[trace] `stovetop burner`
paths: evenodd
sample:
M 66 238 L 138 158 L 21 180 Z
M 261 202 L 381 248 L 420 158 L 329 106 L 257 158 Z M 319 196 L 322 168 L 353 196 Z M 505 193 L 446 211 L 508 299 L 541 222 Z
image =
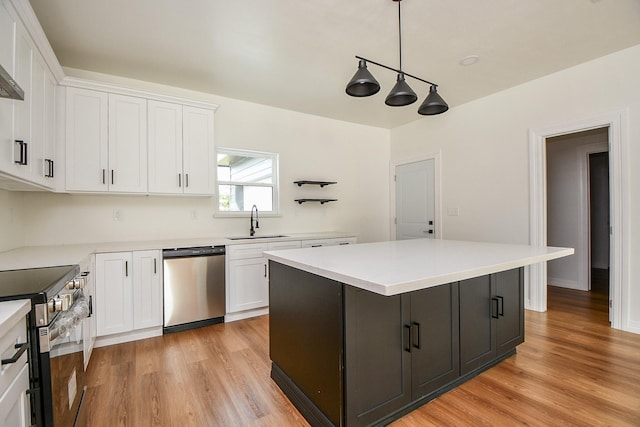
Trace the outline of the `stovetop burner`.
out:
M 66 282 L 76 276 L 79 272 L 79 267 L 75 265 L 62 266 L 15 270 L 0 271 L 0 301 L 12 300 L 24 298 L 29 298 L 35 303 L 44 303 L 49 298 L 55 295 L 62 290 Z

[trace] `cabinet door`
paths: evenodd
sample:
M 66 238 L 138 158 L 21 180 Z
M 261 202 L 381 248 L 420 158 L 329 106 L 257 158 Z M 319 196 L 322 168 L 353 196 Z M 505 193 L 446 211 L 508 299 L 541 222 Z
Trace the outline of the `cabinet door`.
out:
M 368 425 L 401 408 L 411 402 L 411 356 L 408 336 L 403 325 L 410 325 L 409 295 L 384 296 L 345 285 L 345 366 L 343 372 L 345 379 L 345 409 L 346 425 L 361 426 Z
M 13 157 L 14 161 L 23 160 L 24 164 L 20 164 L 14 163 L 14 169 L 12 173 L 17 176 L 28 179 L 32 162 L 31 153 L 32 144 L 31 133 L 31 115 L 32 93 L 31 71 L 33 50 L 30 38 L 22 24 L 18 23 L 16 27 L 15 62 L 15 80 L 23 90 L 25 95 L 23 101 L 14 101 L 14 112 L 13 137 L 14 141 L 20 141 L 26 144 L 26 152 L 21 157 L 20 152 L 19 145 L 13 144 Z
M 43 59 L 35 49 L 32 53 L 31 98 L 31 134 L 29 150 L 30 157 L 29 161 L 31 169 L 30 173 L 32 180 L 40 184 L 45 184 L 44 170 L 45 138 L 45 117 L 46 113 L 45 108 L 47 69 Z
M 0 426 L 23 427 L 31 426 L 31 415 L 29 399 L 27 393 L 29 389 L 29 374 L 28 365 L 25 364 L 18 375 L 6 391 L 0 390 Z
M 516 346 L 524 341 L 524 289 L 523 268 L 519 268 L 501 272 L 495 274 L 495 290 L 494 294 L 498 301 L 498 315 L 496 335 L 497 343 L 497 356 L 501 355 L 513 350 Z
M 4 1 L 0 3 L 0 63 L 10 75 L 14 76 L 15 43 L 16 21 L 14 17 L 8 11 L 8 2 Z M 9 172 L 14 168 L 13 149 L 13 120 L 14 102 L 7 100 L 3 100 L 0 104 L 0 171 Z
M 214 175 L 215 171 L 214 146 L 214 114 L 212 110 L 183 106 L 183 154 L 184 194 L 194 194 L 209 195 L 214 194 Z
M 97 334 L 100 336 L 131 331 L 133 327 L 133 306 L 132 255 L 129 251 L 124 253 L 96 254 L 96 288 Z
M 108 163 L 108 95 L 103 92 L 68 87 L 66 93 L 66 189 L 72 191 L 103 192 L 108 191 L 107 179 Z
M 497 314 L 493 313 L 492 300 L 492 289 L 491 276 L 487 275 L 459 282 L 460 341 L 460 373 L 463 375 L 491 361 L 495 356 L 496 352 L 494 320 L 492 316 Z
M 43 170 L 42 174 L 45 179 L 45 185 L 54 188 L 56 181 L 56 166 L 55 162 L 56 158 L 56 130 L 55 126 L 56 108 L 56 89 L 57 85 L 52 75 L 48 71 L 45 78 L 44 97 L 44 151 Z
M 162 326 L 162 281 L 161 252 L 157 250 L 151 250 L 147 251 L 137 251 L 133 252 L 133 329 L 140 329 L 158 326 Z
M 108 123 L 109 130 L 108 134 L 109 182 L 109 191 L 121 192 L 146 193 L 148 189 L 147 176 L 147 100 L 140 98 L 113 94 L 109 94 L 108 99 L 109 110 Z
M 451 382 L 459 377 L 459 346 L 458 291 L 458 283 L 442 285 L 411 293 L 411 314 L 412 394 L 412 400 L 420 398 Z
M 226 311 L 230 313 L 268 306 L 269 302 L 269 288 L 268 283 L 267 260 L 261 257 L 235 260 L 229 261 L 229 287 L 228 291 L 229 297 L 229 304 Z
M 181 105 L 149 100 L 148 105 L 149 155 L 149 192 L 163 194 L 179 194 L 183 192 L 184 181 L 183 168 L 182 125 L 183 113 Z

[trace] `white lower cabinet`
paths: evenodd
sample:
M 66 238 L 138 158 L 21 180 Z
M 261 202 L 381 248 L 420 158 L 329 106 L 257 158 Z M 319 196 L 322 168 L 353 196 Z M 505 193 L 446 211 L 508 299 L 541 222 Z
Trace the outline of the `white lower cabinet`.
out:
M 302 241 L 302 247 L 305 248 L 310 247 L 333 246 L 355 244 L 357 240 L 355 237 L 348 237 L 344 238 L 338 238 L 320 239 L 306 240 Z
M 269 301 L 268 260 L 262 256 L 262 252 L 269 250 L 301 248 L 301 241 L 283 241 L 285 242 L 256 243 L 227 246 L 227 314 L 268 307 Z
M 29 389 L 29 368 L 27 353 L 24 349 L 28 342 L 27 333 L 27 322 L 25 317 L 31 307 L 26 301 L 20 302 L 11 301 L 3 304 L 20 304 L 21 308 L 16 307 L 16 311 L 7 317 L 5 321 L 0 323 L 0 355 L 3 361 L 0 371 L 0 426 L 22 427 L 31 425 L 30 399 L 27 393 Z
M 96 254 L 96 289 L 97 335 L 102 336 L 128 332 L 162 325 L 162 271 L 160 267 L 161 253 L 158 249 L 150 251 L 140 251 Z
M 18 375 L 0 398 L 0 426 L 26 427 L 31 425 L 31 419 L 29 397 L 26 392 L 29 390 L 29 373 L 28 364 L 25 363 Z

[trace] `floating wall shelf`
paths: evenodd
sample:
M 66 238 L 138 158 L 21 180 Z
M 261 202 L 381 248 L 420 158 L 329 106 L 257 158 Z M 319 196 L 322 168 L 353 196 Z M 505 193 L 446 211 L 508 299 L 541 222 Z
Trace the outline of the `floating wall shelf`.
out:
M 301 181 L 294 181 L 294 184 L 296 184 L 300 187 L 303 185 L 319 185 L 321 188 L 328 185 L 337 184 L 337 182 L 321 181 L 299 180 Z
M 295 203 L 296 202 L 299 204 L 301 204 L 305 202 L 318 202 L 321 204 L 325 204 L 325 203 L 337 201 L 337 199 L 318 199 L 307 198 L 303 199 L 295 199 Z

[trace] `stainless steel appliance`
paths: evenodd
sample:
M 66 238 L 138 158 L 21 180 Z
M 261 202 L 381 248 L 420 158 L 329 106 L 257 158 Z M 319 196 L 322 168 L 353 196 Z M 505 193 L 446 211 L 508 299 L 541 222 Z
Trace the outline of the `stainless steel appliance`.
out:
M 84 414 L 82 402 L 86 388 L 84 370 L 82 320 L 91 314 L 91 301 L 82 294 L 88 272 L 80 273 L 80 266 L 74 265 L 20 270 L 0 271 L 0 301 L 19 299 L 30 299 L 32 308 L 28 316 L 30 391 L 29 389 L 32 424 L 45 427 L 54 427 L 82 426 Z
M 164 333 L 174 332 L 212 324 L 224 322 L 225 308 L 225 246 L 209 246 L 207 247 L 198 247 L 171 249 L 163 250 L 164 310 Z
M 6 98 L 18 100 L 24 100 L 24 91 L 4 68 L 0 63 L 0 98 Z

